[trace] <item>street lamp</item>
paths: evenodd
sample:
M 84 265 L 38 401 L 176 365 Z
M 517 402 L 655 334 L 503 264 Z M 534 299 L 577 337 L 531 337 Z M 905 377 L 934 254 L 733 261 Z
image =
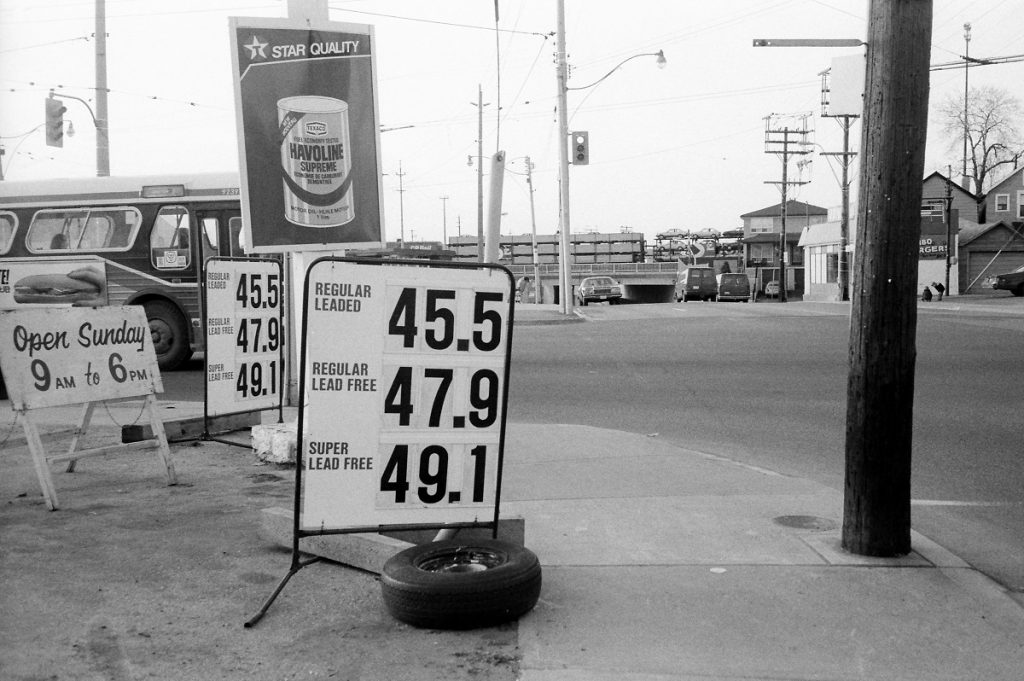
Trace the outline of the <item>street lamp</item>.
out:
M 568 87 L 567 90 L 584 90 L 595 86 L 610 76 L 626 63 L 634 59 L 648 56 L 652 56 L 656 57 L 656 64 L 659 69 L 663 69 L 667 64 L 667 60 L 662 49 L 656 52 L 636 54 L 627 58 L 619 63 L 603 76 L 597 80 L 585 86 L 573 87 Z
M 650 56 L 657 56 L 657 63 L 660 69 L 667 63 L 662 51 L 634 55 L 622 61 L 602 77 L 586 86 L 569 88 L 568 83 L 568 70 L 566 58 L 565 13 L 564 0 L 557 0 L 556 54 L 558 96 L 557 102 L 559 125 L 560 208 L 559 223 L 560 236 L 559 243 L 559 274 L 560 298 L 563 313 L 567 315 L 572 314 L 572 297 L 571 266 L 569 262 L 570 242 L 569 157 L 569 140 L 567 94 L 569 90 L 580 90 L 592 87 L 603 81 L 627 62 L 635 58 Z
M 96 170 L 97 177 L 105 177 L 110 175 L 109 144 L 105 119 L 98 119 L 92 108 L 86 100 L 66 93 L 56 93 L 51 89 L 49 94 L 50 98 L 59 99 L 73 99 L 83 104 L 87 110 L 97 131 Z M 68 130 L 69 136 L 74 135 L 73 130 Z

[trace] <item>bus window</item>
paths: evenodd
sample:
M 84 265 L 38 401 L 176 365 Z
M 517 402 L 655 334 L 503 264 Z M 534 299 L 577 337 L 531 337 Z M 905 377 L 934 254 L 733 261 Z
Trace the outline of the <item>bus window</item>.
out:
M 35 214 L 29 227 L 26 239 L 28 250 L 34 253 L 43 253 L 59 251 L 85 251 L 126 250 L 138 229 L 141 219 L 138 209 L 126 207 L 91 209 L 77 208 L 73 209 L 43 210 Z
M 219 222 L 217 218 L 213 217 L 204 217 L 202 220 L 203 233 L 205 238 L 205 244 L 210 252 L 215 253 L 219 252 L 218 237 Z
M 16 226 L 16 216 L 12 213 L 0 212 L 0 254 L 7 253 L 11 246 Z
M 191 249 L 189 235 L 189 215 L 187 209 L 182 206 L 164 206 L 160 210 L 155 220 L 150 236 L 150 246 L 152 265 L 158 269 L 185 269 L 191 265 Z
M 36 213 L 29 227 L 27 238 L 28 249 L 33 252 L 67 249 L 69 241 L 68 230 L 85 221 L 88 211 L 81 209 L 69 209 L 67 210 L 44 210 Z
M 107 245 L 109 238 L 113 231 L 110 216 L 91 210 L 89 218 L 85 224 L 78 238 L 76 245 L 76 250 L 95 250 L 103 248 Z
M 244 236 L 242 232 L 242 219 L 239 217 L 231 217 L 229 220 L 229 230 L 231 237 L 230 251 L 232 256 L 245 256 L 244 241 Z

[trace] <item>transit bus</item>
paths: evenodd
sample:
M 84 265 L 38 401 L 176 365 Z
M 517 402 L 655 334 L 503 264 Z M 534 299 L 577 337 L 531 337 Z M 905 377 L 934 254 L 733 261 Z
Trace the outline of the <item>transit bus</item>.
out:
M 210 255 L 241 256 L 242 225 L 238 174 L 220 173 L 183 176 L 112 177 L 0 182 L 0 310 L 43 305 L 142 305 L 145 309 L 159 365 L 164 371 L 176 368 L 204 347 L 200 285 L 203 263 Z

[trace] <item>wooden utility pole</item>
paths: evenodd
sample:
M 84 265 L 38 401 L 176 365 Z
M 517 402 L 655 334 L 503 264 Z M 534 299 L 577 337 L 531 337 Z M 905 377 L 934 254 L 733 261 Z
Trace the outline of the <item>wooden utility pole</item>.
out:
M 778 250 L 779 256 L 779 302 L 783 303 L 787 302 L 787 275 L 786 270 L 787 246 L 788 186 L 808 184 L 806 181 L 792 181 L 788 179 L 788 162 L 791 155 L 805 155 L 810 153 L 808 142 L 809 131 L 805 116 L 798 116 L 800 123 L 796 129 L 785 126 L 781 128 L 773 128 L 773 121 L 778 115 L 774 114 L 766 117 L 765 146 L 765 153 L 777 154 L 782 162 L 782 182 L 768 181 L 764 183 L 780 185 L 781 194 L 780 229 Z
M 850 338 L 846 446 L 846 472 L 842 547 L 856 554 L 875 556 L 897 556 L 910 552 L 911 465 L 917 308 L 917 280 L 922 186 L 927 120 L 932 13 L 932 0 L 870 0 L 866 80 Z

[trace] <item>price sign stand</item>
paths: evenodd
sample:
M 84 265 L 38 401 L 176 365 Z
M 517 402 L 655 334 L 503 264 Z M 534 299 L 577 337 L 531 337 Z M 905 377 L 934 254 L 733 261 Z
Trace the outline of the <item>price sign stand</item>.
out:
M 285 289 L 282 263 L 277 259 L 216 256 L 205 260 L 203 270 L 203 320 L 206 343 L 204 379 L 204 418 L 202 439 L 245 447 L 251 445 L 213 437 L 210 433 L 211 417 L 274 409 L 278 410 L 278 423 L 283 422 L 285 321 L 284 314 Z
M 163 389 L 146 319 L 140 306 L 97 308 L 30 309 L 0 313 L 0 358 L 14 410 L 21 416 L 26 439 L 48 510 L 58 510 L 59 502 L 49 468 L 49 463 L 68 462 L 66 472 L 73 472 L 78 459 L 113 453 L 155 448 L 170 486 L 177 481 L 163 424 L 157 413 L 155 394 Z M 143 411 L 147 414 L 154 438 L 85 449 L 78 449 L 82 438 L 87 432 L 97 403 L 122 400 L 144 398 Z M 81 404 L 81 415 L 66 455 L 48 456 L 34 418 L 36 409 Z
M 300 383 L 291 565 L 288 572 L 246 627 L 256 625 L 291 578 L 302 568 L 322 559 L 318 556 L 302 559 L 299 539 L 319 535 L 430 529 L 489 528 L 497 538 L 514 307 L 515 281 L 510 271 L 500 265 L 326 257 L 311 263 L 304 281 Z

